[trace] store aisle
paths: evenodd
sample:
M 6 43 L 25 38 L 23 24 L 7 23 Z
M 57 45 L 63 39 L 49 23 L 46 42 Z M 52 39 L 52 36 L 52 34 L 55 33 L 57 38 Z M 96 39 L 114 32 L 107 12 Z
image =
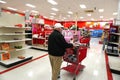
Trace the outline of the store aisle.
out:
M 87 57 L 83 60 L 82 64 L 84 64 L 86 66 L 83 71 L 80 72 L 77 77 L 77 80 L 89 80 L 87 79 L 92 80 L 108 80 L 107 77 L 106 67 L 105 60 L 104 52 L 102 52 L 102 45 L 98 44 L 99 39 L 95 38 L 92 38 L 91 42 L 91 46 L 90 49 L 88 49 Z M 2 74 L 0 76 L 0 80 L 50 80 L 51 72 L 50 65 L 49 61 L 48 56 L 44 56 L 24 65 L 18 67 Z M 61 79 L 58 80 L 73 80 L 73 75 L 70 73 L 64 70 L 61 70 Z M 48 52 L 40 52 L 40 50 L 37 54 L 36 50 L 34 50 L 30 49 L 30 50 L 27 51 L 31 53 L 32 53 L 36 56 L 35 57 L 43 55 L 47 53 Z M 66 62 L 63 62 L 62 67 L 65 66 L 66 66 Z

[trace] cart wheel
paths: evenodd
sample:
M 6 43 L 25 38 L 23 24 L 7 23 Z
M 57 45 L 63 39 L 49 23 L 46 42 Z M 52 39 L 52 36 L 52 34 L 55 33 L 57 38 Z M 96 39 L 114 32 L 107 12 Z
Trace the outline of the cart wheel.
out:
M 74 80 L 76 80 L 75 76 L 73 79 Z

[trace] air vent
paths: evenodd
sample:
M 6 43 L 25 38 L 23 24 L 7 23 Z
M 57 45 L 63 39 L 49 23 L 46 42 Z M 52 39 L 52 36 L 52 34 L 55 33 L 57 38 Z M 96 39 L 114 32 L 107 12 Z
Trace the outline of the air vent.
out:
M 86 13 L 93 13 L 95 11 L 93 10 L 85 10 Z

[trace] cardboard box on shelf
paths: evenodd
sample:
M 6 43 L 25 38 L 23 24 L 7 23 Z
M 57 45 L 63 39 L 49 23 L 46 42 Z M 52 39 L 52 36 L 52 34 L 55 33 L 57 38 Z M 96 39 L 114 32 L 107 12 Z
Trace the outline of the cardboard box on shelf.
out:
M 11 59 L 10 58 L 10 53 L 8 52 L 4 53 L 3 52 L 0 56 L 2 61 L 5 60 Z
M 1 50 L 10 50 L 10 44 L 8 43 L 2 43 L 1 46 Z

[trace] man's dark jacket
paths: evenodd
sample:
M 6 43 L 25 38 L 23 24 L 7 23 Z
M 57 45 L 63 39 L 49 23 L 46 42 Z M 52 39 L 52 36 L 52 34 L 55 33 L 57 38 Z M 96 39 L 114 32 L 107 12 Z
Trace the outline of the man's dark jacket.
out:
M 63 56 L 65 53 L 66 48 L 74 47 L 73 46 L 73 45 L 66 42 L 66 39 L 65 41 L 64 37 L 59 31 L 55 30 L 50 34 L 50 35 L 48 39 L 48 54 L 52 55 L 53 56 Z

